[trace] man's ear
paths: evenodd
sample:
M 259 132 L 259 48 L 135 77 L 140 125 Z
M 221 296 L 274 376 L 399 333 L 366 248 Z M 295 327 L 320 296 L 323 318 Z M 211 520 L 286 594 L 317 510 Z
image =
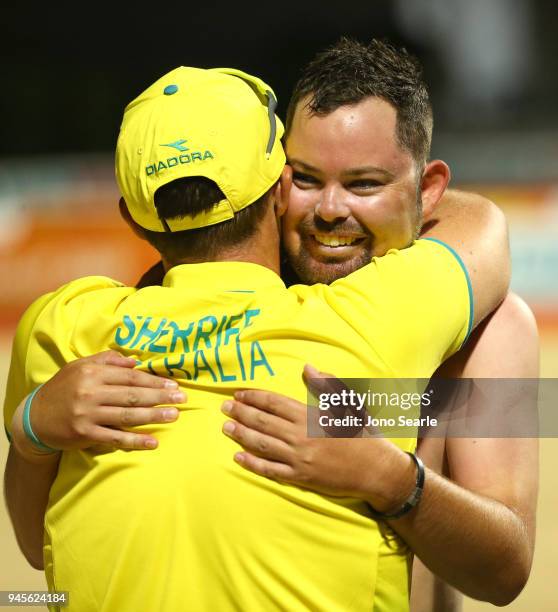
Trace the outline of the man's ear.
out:
M 286 164 L 279 179 L 274 188 L 273 196 L 274 198 L 274 207 L 277 218 L 283 216 L 287 209 L 289 202 L 290 191 L 292 184 L 292 168 Z
M 119 208 L 121 216 L 124 220 L 138 237 L 143 240 L 146 240 L 145 234 L 143 228 L 135 222 L 131 215 L 123 198 L 120 198 L 119 203 Z
M 441 160 L 432 160 L 426 166 L 423 172 L 420 185 L 421 193 L 423 216 L 425 220 L 428 220 L 445 191 L 449 182 L 451 175 L 450 169 L 446 163 Z

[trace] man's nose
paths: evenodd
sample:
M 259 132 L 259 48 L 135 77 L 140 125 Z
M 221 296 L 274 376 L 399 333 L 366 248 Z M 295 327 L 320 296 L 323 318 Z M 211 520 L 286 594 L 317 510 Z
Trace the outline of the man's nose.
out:
M 332 186 L 333 187 L 327 187 L 322 190 L 321 196 L 315 207 L 315 214 L 326 222 L 331 223 L 340 220 L 344 220 L 350 216 L 350 209 L 346 202 L 342 189 L 338 189 Z

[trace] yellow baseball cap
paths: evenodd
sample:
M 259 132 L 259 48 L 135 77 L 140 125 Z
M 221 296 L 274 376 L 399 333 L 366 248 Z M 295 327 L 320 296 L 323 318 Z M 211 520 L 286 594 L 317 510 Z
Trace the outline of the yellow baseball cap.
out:
M 134 220 L 143 228 L 155 231 L 178 231 L 209 226 L 232 218 L 234 214 L 257 200 L 278 180 L 286 161 L 280 140 L 284 131 L 283 125 L 275 114 L 276 98 L 271 88 L 260 79 L 235 69 L 202 69 L 180 66 L 159 79 L 126 107 L 116 149 L 116 177 L 121 193 Z M 204 177 L 214 181 L 226 196 L 210 212 L 169 220 L 160 219 L 154 203 L 154 194 L 159 187 L 182 177 Z

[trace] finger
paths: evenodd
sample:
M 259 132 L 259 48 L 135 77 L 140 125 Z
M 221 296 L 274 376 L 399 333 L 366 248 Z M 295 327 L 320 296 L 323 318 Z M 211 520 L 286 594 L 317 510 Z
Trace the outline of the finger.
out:
M 304 374 L 312 378 L 316 378 L 325 377 L 327 378 L 332 376 L 331 375 L 320 372 L 319 370 L 310 364 L 305 364 L 304 368 L 303 369 Z
M 286 462 L 292 453 L 290 447 L 284 442 L 275 438 L 250 429 L 235 421 L 227 421 L 223 426 L 223 433 L 237 442 L 246 450 L 250 451 L 254 454 L 269 459 L 282 461 Z
M 310 382 L 313 382 L 318 385 L 323 385 L 329 387 L 331 391 L 336 391 L 347 388 L 343 381 L 337 378 L 332 374 L 322 372 L 318 371 L 315 367 L 309 364 L 306 364 L 303 369 L 304 379 Z
M 132 368 L 136 367 L 139 363 L 138 360 L 133 357 L 126 357 L 119 354 L 114 351 L 110 351 L 107 356 L 104 362 L 107 365 L 112 365 L 121 367 Z
M 252 390 L 251 389 L 238 391 L 234 395 L 235 399 L 245 404 L 251 405 L 270 414 L 289 421 L 293 422 L 297 422 L 302 412 L 305 416 L 307 408 L 306 405 L 291 398 L 268 391 L 260 390 Z
M 126 386 L 110 385 L 112 386 L 102 386 L 96 390 L 96 404 L 104 406 L 137 407 L 150 407 L 165 404 L 183 404 L 186 400 L 186 394 L 180 390 L 164 389 L 154 389 L 132 386 L 134 387 Z
M 96 413 L 95 422 L 100 425 L 121 428 L 158 423 L 169 423 L 177 420 L 180 412 L 176 407 L 153 408 L 120 407 L 114 406 L 102 406 Z
M 292 438 L 292 422 L 276 416 L 262 410 L 241 402 L 228 400 L 224 402 L 221 408 L 223 412 L 243 425 L 257 431 L 271 436 L 289 443 Z
M 142 450 L 152 450 L 158 446 L 158 441 L 150 435 L 131 432 L 122 431 L 106 427 L 97 427 L 92 431 L 91 438 L 93 442 L 110 446 L 117 449 Z
M 82 359 L 82 361 L 100 364 L 108 364 L 123 367 L 134 367 L 137 363 L 136 358 L 125 357 L 116 351 L 112 350 L 107 350 Z
M 240 452 L 235 454 L 234 459 L 237 463 L 246 469 L 254 473 L 277 481 L 288 482 L 293 478 L 294 474 L 292 467 L 282 463 L 270 461 L 247 452 Z
M 179 386 L 176 381 L 155 375 L 135 369 L 131 369 L 108 365 L 104 365 L 97 373 L 97 380 L 108 385 L 114 385 L 133 386 L 151 388 L 162 388 L 175 389 Z
M 309 364 L 305 364 L 303 372 L 305 381 L 310 389 L 316 394 L 323 393 L 339 393 L 348 388 L 343 381 L 330 374 L 320 372 L 315 368 Z

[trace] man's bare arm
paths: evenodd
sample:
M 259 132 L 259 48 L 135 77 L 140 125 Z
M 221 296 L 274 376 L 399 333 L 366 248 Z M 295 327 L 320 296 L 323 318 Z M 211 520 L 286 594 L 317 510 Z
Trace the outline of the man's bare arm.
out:
M 509 553 L 502 557 L 500 579 L 516 580 L 518 589 L 529 572 L 533 555 L 538 477 L 538 441 L 534 439 L 509 439 L 501 438 L 465 439 L 456 437 L 445 440 L 445 453 L 447 457 L 447 475 L 462 488 L 492 499 L 500 503 L 500 508 L 493 508 L 491 516 L 497 525 L 489 524 L 492 539 L 499 536 L 512 542 L 513 556 Z M 498 310 L 477 329 L 466 347 L 440 368 L 438 375 L 448 377 L 479 378 L 530 378 L 538 376 L 538 343 L 532 315 L 523 302 L 515 295 L 509 295 Z M 414 612 L 424 612 L 436 609 L 451 611 L 459 609 L 459 597 L 448 584 L 432 574 L 419 559 L 415 558 L 413 571 L 412 608 Z M 442 472 L 444 460 L 444 440 L 437 438 L 426 438 L 419 443 L 419 453 L 427 465 L 438 472 Z M 462 510 L 458 510 L 457 520 L 461 520 Z M 500 546 L 496 541 L 494 551 Z
M 477 194 L 451 190 L 446 193 L 431 215 L 426 219 L 421 238 L 437 238 L 454 249 L 460 257 L 469 273 L 474 297 L 474 327 L 500 304 L 507 293 L 510 277 L 510 259 L 506 218 L 499 208 L 489 200 Z
M 109 350 L 68 364 L 39 390 L 32 401 L 31 422 L 34 432 L 42 442 L 52 447 L 66 450 L 87 448 L 98 443 L 118 448 L 145 450 L 156 448 L 157 440 L 147 433 L 128 431 L 132 426 L 153 423 L 170 423 L 178 418 L 179 411 L 169 404 L 185 401 L 185 395 L 179 391 L 175 382 L 132 369 L 136 360 L 125 359 Z M 18 543 L 25 557 L 35 569 L 43 569 L 42 557 L 44 520 L 50 489 L 56 477 L 61 453 L 48 454 L 37 449 L 23 431 L 22 418 L 24 400 L 13 414 L 11 426 L 12 439 L 5 471 L 5 494 L 7 507 Z M 158 404 L 167 404 L 160 408 L 152 407 Z
M 49 455 L 40 455 L 30 450 L 26 453 L 19 450 L 12 443 L 9 450 L 5 473 L 4 484 L 5 497 L 8 510 L 19 546 L 27 560 L 34 569 L 43 569 L 43 552 L 44 516 L 47 505 L 50 488 L 56 477 L 60 457 L 60 453 Z
M 419 505 L 404 517 L 390 521 L 390 525 L 434 573 L 467 595 L 504 606 L 514 599 L 522 589 L 529 575 L 533 551 L 535 505 L 537 485 L 537 442 L 529 439 L 457 440 L 449 441 L 453 483 L 427 467 L 423 497 Z M 225 432 L 245 449 L 234 458 L 244 467 L 261 475 L 302 486 L 325 494 L 355 497 L 367 501 L 379 512 L 389 512 L 400 507 L 413 489 L 415 481 L 415 468 L 407 455 L 389 441 L 381 439 L 344 439 L 308 438 L 306 432 L 306 405 L 277 394 L 248 390 L 235 394 L 236 401 L 227 403 L 226 411 L 234 420 Z M 513 342 L 521 342 L 523 358 L 511 368 L 499 368 L 497 376 L 537 377 L 538 345 L 536 328 L 529 310 L 515 317 Z M 494 350 L 508 355 L 510 336 L 494 328 L 489 340 Z M 504 311 L 515 309 L 516 302 L 504 304 Z M 496 376 L 494 368 L 483 375 Z M 480 375 L 477 369 L 465 375 Z

